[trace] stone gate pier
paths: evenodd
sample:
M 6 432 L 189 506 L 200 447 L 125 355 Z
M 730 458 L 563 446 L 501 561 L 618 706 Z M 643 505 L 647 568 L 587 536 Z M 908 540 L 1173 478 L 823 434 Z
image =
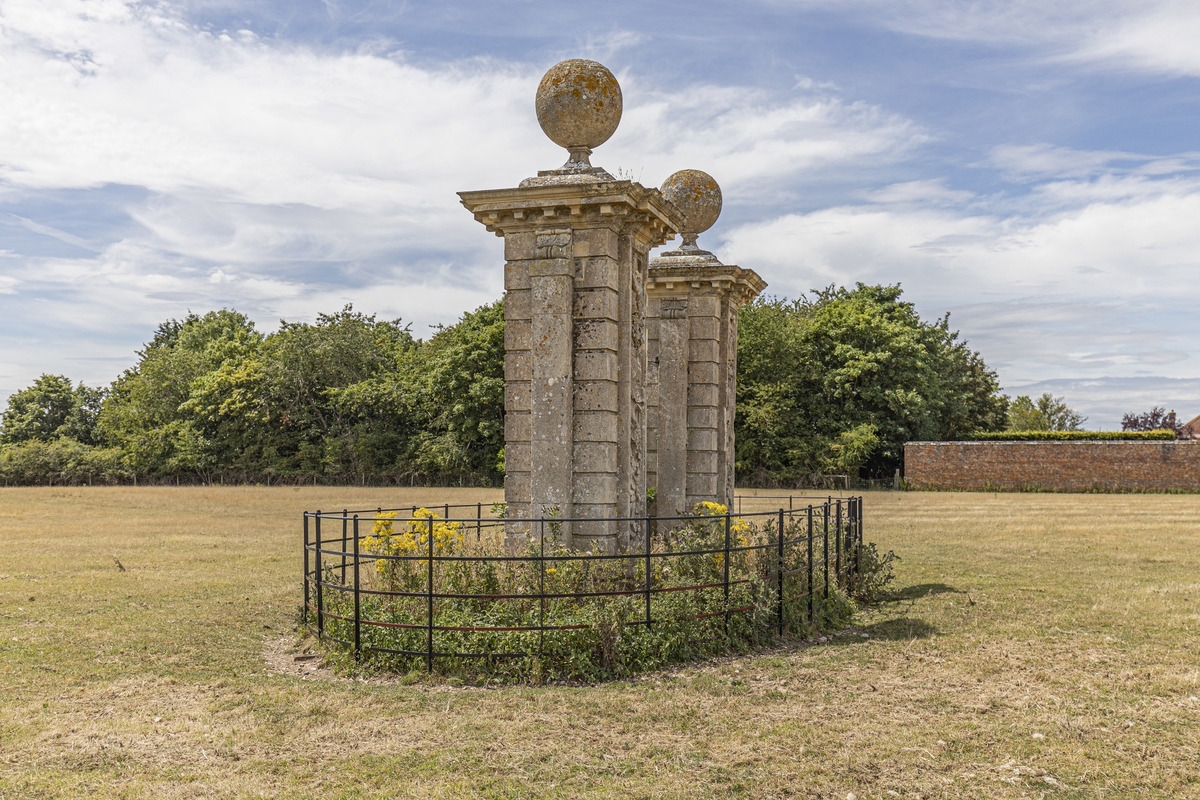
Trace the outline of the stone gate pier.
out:
M 710 252 L 697 247 L 697 236 L 715 223 L 722 208 L 721 188 L 711 176 L 698 170 L 683 170 L 668 177 L 661 192 L 684 213 L 683 245 L 652 260 L 648 268 L 648 482 L 656 488 L 656 512 L 661 516 L 689 515 L 699 501 L 714 501 L 730 507 L 734 490 L 734 424 L 736 397 L 738 307 L 760 294 L 767 284 L 754 271 L 722 263 Z
M 612 519 L 646 514 L 645 285 L 649 249 L 670 240 L 683 222 L 681 213 L 656 189 L 616 178 L 590 162 L 591 151 L 612 136 L 620 119 L 623 99 L 615 77 L 600 63 L 572 59 L 554 66 L 542 80 L 537 93 L 537 117 L 548 137 L 569 151 L 568 161 L 559 169 L 543 171 L 514 188 L 459 193 L 463 203 L 479 222 L 505 240 L 505 466 L 505 489 L 510 537 L 528 534 L 528 519 L 549 516 L 598 520 L 557 526 L 562 543 L 582 550 L 597 545 L 609 550 L 624 547 L 632 526 L 613 523 Z
M 505 491 L 509 545 L 552 531 L 562 544 L 579 549 L 623 550 L 642 529 L 641 522 L 616 522 L 617 518 L 647 515 L 647 488 L 656 488 L 660 513 L 685 513 L 698 500 L 730 501 L 733 487 L 733 429 L 736 371 L 737 307 L 766 286 L 752 271 L 725 265 L 695 245 L 696 236 L 714 223 L 720 210 L 720 190 L 710 176 L 694 170 L 674 174 L 660 190 L 615 177 L 590 162 L 591 153 L 614 134 L 622 114 L 622 94 L 613 74 L 597 62 L 575 59 L 558 63 L 543 76 L 536 95 L 537 120 L 548 137 L 568 151 L 567 163 L 524 180 L 515 188 L 459 192 L 463 204 L 481 224 L 505 241 Z M 673 238 L 676 231 L 684 234 L 684 246 L 649 263 L 649 251 Z M 556 517 L 570 522 L 546 524 L 530 521 Z

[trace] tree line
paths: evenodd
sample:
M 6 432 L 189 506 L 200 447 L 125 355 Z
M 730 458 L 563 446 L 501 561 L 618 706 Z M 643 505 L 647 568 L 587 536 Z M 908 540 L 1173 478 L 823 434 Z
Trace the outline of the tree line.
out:
M 498 484 L 503 476 L 504 321 L 502 300 L 473 311 L 421 341 L 400 320 L 380 320 L 347 307 L 309 323 L 283 322 L 277 331 L 264 335 L 241 313 L 225 309 L 161 323 L 130 368 L 103 389 L 75 384 L 63 375 L 44 375 L 9 398 L 0 429 L 0 476 L 9 484 L 125 482 L 400 483 Z M 830 287 L 799 299 L 764 298 L 744 306 L 740 313 L 736 431 L 739 483 L 765 485 L 800 485 L 823 473 L 887 477 L 899 465 L 904 441 L 950 439 L 1009 426 L 1011 411 L 1028 411 L 1029 397 L 1012 402 L 1001 393 L 995 373 L 949 326 L 948 316 L 928 322 L 903 298 L 899 287 L 856 285 L 853 289 Z

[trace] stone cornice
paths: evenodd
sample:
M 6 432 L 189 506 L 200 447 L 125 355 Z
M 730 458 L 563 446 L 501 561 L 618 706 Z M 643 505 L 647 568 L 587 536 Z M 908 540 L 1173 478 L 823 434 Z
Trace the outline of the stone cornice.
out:
M 734 265 L 724 265 L 711 256 L 673 256 L 653 259 L 649 265 L 646 290 L 650 296 L 659 297 L 684 296 L 695 291 L 710 291 L 729 292 L 740 304 L 748 301 L 759 295 L 768 285 L 754 271 Z
M 562 226 L 568 219 L 571 227 L 633 227 L 641 243 L 647 247 L 654 247 L 672 239 L 682 223 L 682 213 L 657 190 L 626 180 L 529 186 L 504 189 L 458 192 L 462 204 L 490 231 L 499 236 L 512 232 Z

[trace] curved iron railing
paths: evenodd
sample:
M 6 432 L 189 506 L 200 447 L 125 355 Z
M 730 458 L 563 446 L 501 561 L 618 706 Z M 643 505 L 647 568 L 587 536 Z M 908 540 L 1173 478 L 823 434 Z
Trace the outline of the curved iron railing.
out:
M 722 617 L 726 631 L 733 616 L 761 610 L 763 586 L 770 590 L 777 633 L 803 622 L 812 623 L 821 604 L 833 590 L 853 592 L 863 540 L 862 497 L 820 498 L 820 503 L 797 504 L 812 497 L 790 495 L 788 509 L 711 515 L 610 518 L 602 521 L 637 526 L 641 535 L 623 552 L 571 551 L 555 545 L 555 531 L 575 522 L 596 524 L 597 519 L 546 517 L 516 520 L 486 514 L 484 503 L 303 512 L 303 623 L 316 638 L 349 648 L 357 658 L 369 652 L 421 658 L 432 672 L 436 658 L 531 658 L 542 654 L 546 632 L 586 629 L 592 624 L 546 620 L 548 603 L 637 597 L 641 616 L 623 621 L 628 626 L 653 626 L 655 598 L 682 592 L 703 593 L 714 610 L 694 615 L 695 619 Z M 449 592 L 439 574 L 451 565 L 506 565 L 529 578 L 526 592 Z M 494 624 L 482 618 L 463 625 L 460 620 L 439 620 L 440 607 L 453 600 L 490 607 L 508 602 L 537 606 L 537 618 L 518 624 Z M 469 650 L 439 648 L 439 634 L 490 634 L 514 632 L 537 635 L 536 645 L 519 651 L 497 651 L 483 645 Z M 607 563 L 609 582 L 585 591 L 555 591 L 546 587 L 547 576 L 574 564 L 583 569 Z M 383 521 L 413 532 L 420 552 L 373 552 L 363 544 L 374 536 L 363 529 Z M 664 579 L 673 564 L 696 558 L 713 560 L 719 575 L 708 580 L 676 584 Z M 364 633 L 382 629 L 424 633 L 421 647 L 390 647 L 364 640 Z M 397 588 L 377 579 L 366 566 L 385 571 L 390 564 L 406 564 L 410 576 L 423 571 L 422 587 Z M 448 525 L 461 540 L 473 533 L 478 547 L 440 552 L 435 526 Z M 710 532 L 702 546 L 675 550 L 673 533 L 698 527 Z M 503 547 L 503 535 L 517 522 L 530 534 L 523 552 Z M 390 621 L 381 610 L 402 604 L 413 617 L 419 604 L 421 621 Z M 761 595 L 750 605 L 733 598 L 734 590 L 753 583 Z M 344 635 L 330 631 L 332 620 Z M 731 574 L 735 558 L 743 565 Z

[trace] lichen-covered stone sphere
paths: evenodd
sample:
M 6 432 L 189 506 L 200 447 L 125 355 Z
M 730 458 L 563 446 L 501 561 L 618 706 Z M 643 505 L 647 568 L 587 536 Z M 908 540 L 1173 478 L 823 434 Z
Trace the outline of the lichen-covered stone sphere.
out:
M 661 193 L 685 215 L 687 225 L 678 233 L 696 235 L 709 229 L 719 217 L 723 203 L 722 194 L 719 186 L 711 176 L 700 170 L 685 169 L 674 173 L 665 180 L 661 188 Z
M 607 141 L 615 131 L 620 121 L 623 106 L 621 89 L 614 75 L 600 63 L 583 59 L 571 59 L 560 62 L 547 71 L 538 87 L 536 98 L 536 112 L 539 123 L 548 137 L 563 148 L 595 148 Z

